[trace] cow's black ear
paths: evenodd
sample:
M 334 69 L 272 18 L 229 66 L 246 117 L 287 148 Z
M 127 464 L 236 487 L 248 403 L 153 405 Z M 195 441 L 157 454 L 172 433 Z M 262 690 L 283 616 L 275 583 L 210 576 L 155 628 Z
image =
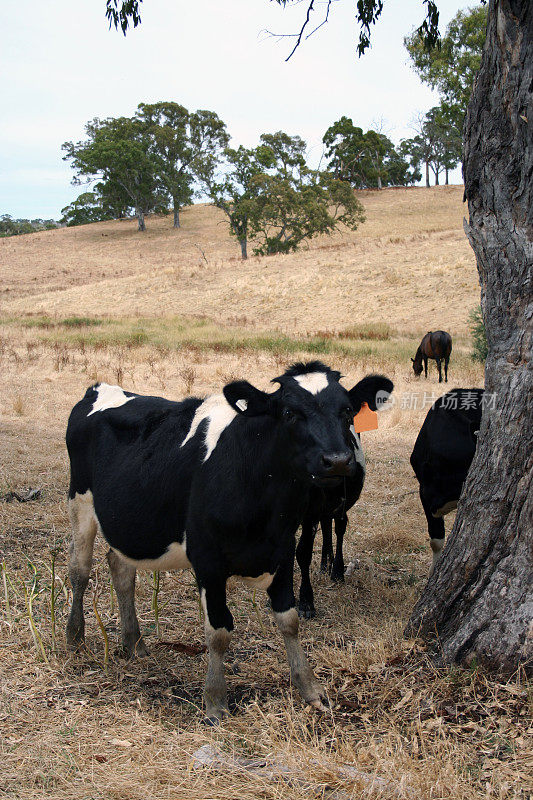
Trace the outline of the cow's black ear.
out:
M 388 399 L 393 390 L 394 386 L 392 381 L 384 376 L 380 375 L 371 375 L 364 378 L 355 385 L 349 392 L 350 397 L 355 414 L 360 410 L 362 403 L 366 403 L 374 411 L 379 410 Z
M 256 416 L 274 413 L 274 406 L 271 394 L 266 393 L 258 389 L 246 381 L 235 381 L 225 386 L 223 390 L 224 395 L 227 401 L 234 410 L 241 414 L 248 416 Z

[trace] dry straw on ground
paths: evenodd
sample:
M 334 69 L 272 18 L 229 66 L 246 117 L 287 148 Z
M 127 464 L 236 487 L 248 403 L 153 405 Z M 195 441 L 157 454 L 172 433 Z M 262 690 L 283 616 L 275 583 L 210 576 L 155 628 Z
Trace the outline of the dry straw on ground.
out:
M 403 626 L 425 580 L 431 559 L 415 482 L 407 459 L 431 398 L 442 393 L 433 368 L 428 381 L 414 379 L 409 365 L 420 333 L 431 327 L 449 328 L 455 337 L 448 387 L 482 385 L 482 370 L 469 360 L 465 320 L 478 295 L 475 267 L 462 233 L 459 188 L 365 194 L 368 221 L 356 234 L 314 241 L 304 254 L 242 263 L 212 208 L 193 208 L 184 213 L 182 231 L 171 231 L 169 219 L 149 220 L 146 238 L 135 234 L 132 223 L 112 223 L 0 241 L 3 295 L 0 331 L 0 496 L 38 486 L 42 495 L 27 502 L 0 502 L 0 743 L 2 759 L 0 797 L 60 800 L 179 800 L 324 797 L 507 798 L 528 798 L 532 790 L 532 694 L 521 673 L 505 683 L 480 672 L 435 666 L 419 641 L 402 639 Z M 159 637 L 156 632 L 152 575 L 138 577 L 139 618 L 152 653 L 140 662 L 127 662 L 118 657 L 118 617 L 101 542 L 97 548 L 94 576 L 87 593 L 87 651 L 77 657 L 66 653 L 63 634 L 68 604 L 65 423 L 71 407 L 94 379 L 118 382 L 132 390 L 178 398 L 188 392 L 209 393 L 235 377 L 246 377 L 262 388 L 293 359 L 318 356 L 342 370 L 347 387 L 371 370 L 384 372 L 395 380 L 398 403 L 381 417 L 380 430 L 363 435 L 369 470 L 362 498 L 350 515 L 345 558 L 355 564 L 344 585 L 334 587 L 313 567 L 319 618 L 301 625 L 302 640 L 331 700 L 331 712 L 321 716 L 304 706 L 290 685 L 283 647 L 263 598 L 236 583 L 229 593 L 236 629 L 227 665 L 233 717 L 214 731 L 201 723 L 201 696 L 206 659 L 196 590 L 191 574 L 163 574 L 157 598 Z M 226 755 L 231 766 L 194 767 L 193 754 L 207 744 Z M 280 778 L 241 767 L 253 760 L 270 765 L 282 762 L 289 772 Z M 93 609 L 93 598 L 107 634 L 109 657 Z M 376 777 L 371 784 L 356 775 Z

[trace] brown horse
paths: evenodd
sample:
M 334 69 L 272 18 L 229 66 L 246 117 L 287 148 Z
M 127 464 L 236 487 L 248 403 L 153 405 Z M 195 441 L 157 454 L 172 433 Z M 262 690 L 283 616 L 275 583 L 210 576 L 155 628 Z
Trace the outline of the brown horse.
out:
M 445 331 L 440 330 L 433 332 L 429 332 L 425 334 L 418 348 L 414 359 L 410 359 L 413 363 L 413 369 L 416 376 L 420 376 L 422 372 L 422 361 L 424 365 L 425 375 L 427 379 L 427 366 L 428 358 L 436 360 L 439 374 L 439 382 L 442 382 L 441 364 L 441 360 L 444 360 L 445 381 L 447 382 L 447 377 L 449 360 L 452 347 L 452 339 L 449 333 Z

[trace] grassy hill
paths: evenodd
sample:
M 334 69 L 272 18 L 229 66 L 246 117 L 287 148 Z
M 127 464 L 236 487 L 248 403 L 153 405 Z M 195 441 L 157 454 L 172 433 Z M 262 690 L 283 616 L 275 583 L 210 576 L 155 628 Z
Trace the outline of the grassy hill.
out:
M 285 256 L 251 257 L 246 263 L 239 260 L 237 243 L 229 235 L 224 215 L 212 206 L 198 205 L 184 210 L 181 230 L 173 230 L 169 218 L 151 218 L 146 233 L 138 234 L 135 221 L 108 222 L 29 235 L 0 241 L 1 316 L 16 316 L 36 313 L 61 318 L 71 316 L 126 317 L 203 317 L 219 325 L 266 331 L 276 331 L 289 335 L 322 332 L 334 334 L 359 325 L 385 323 L 400 333 L 421 334 L 431 328 L 445 328 L 458 335 L 466 332 L 468 310 L 478 302 L 478 282 L 473 255 L 462 229 L 462 187 L 389 189 L 360 193 L 368 220 L 356 231 L 315 238 L 305 250 Z

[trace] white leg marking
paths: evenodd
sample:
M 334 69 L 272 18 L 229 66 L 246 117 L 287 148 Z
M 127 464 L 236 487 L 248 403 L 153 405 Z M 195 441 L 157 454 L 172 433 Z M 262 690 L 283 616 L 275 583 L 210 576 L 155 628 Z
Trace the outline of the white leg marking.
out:
M 107 409 L 120 407 L 131 400 L 136 399 L 132 396 L 127 396 L 121 387 L 102 383 L 96 387 L 97 399 L 94 403 L 92 409 L 87 416 L 90 416 L 98 411 L 103 411 Z
M 294 376 L 294 378 L 303 389 L 313 394 L 317 394 L 328 386 L 329 381 L 326 373 L 322 372 L 313 372 Z
M 204 457 L 204 462 L 208 459 L 215 448 L 222 433 L 229 425 L 238 414 L 229 404 L 222 393 L 206 398 L 202 404 L 197 408 L 188 433 L 181 445 L 182 448 L 195 434 L 202 421 L 208 419 L 205 439 L 206 453 Z
M 434 539 L 430 539 L 430 545 L 433 552 L 432 567 L 431 565 L 430 575 L 434 569 L 436 564 L 440 558 L 445 543 L 445 539 L 432 538 Z

